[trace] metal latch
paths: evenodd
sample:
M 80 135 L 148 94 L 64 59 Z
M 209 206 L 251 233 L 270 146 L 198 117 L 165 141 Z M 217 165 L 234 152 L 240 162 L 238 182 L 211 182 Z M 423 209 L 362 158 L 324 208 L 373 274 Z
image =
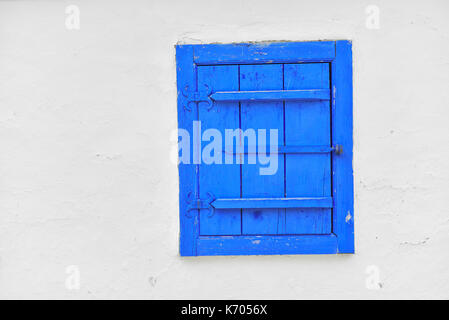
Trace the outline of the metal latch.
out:
M 338 144 L 336 145 L 331 148 L 333 152 L 337 155 L 341 155 L 343 152 L 343 147 L 340 145 Z

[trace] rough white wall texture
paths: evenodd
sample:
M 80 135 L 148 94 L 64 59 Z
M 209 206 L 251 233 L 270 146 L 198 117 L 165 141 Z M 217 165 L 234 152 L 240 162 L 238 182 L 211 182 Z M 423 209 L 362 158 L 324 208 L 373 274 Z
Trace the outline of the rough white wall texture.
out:
M 449 187 L 449 89 L 449 2 L 445 0 L 411 1 L 323 1 L 252 0 L 200 1 L 0 1 L 0 298 L 61 298 L 65 299 L 134 298 L 271 298 L 275 299 L 350 298 L 449 298 L 449 212 L 447 203 Z M 353 39 L 354 69 L 354 141 L 356 254 L 345 256 L 265 256 L 180 258 L 178 254 L 178 175 L 176 166 L 169 161 L 171 147 L 170 134 L 177 127 L 175 52 L 173 44 L 275 40 L 316 40 L 321 39 Z M 66 29 L 66 5 L 77 5 L 80 11 L 80 30 Z M 374 29 L 370 15 L 369 4 L 379 7 L 379 29 Z

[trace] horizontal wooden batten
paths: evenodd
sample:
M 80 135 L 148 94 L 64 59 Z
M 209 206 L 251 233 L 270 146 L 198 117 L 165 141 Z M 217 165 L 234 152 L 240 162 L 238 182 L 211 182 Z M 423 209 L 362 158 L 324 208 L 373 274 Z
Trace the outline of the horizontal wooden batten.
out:
M 290 63 L 313 62 L 331 62 L 335 57 L 335 41 L 322 41 L 320 42 L 273 42 L 251 43 L 221 44 L 209 44 L 205 45 L 201 44 L 193 45 L 179 45 L 176 47 L 192 47 L 194 52 L 193 59 L 195 64 L 200 65 L 235 64 L 252 64 L 275 63 Z
M 292 154 L 311 153 L 328 153 L 333 152 L 334 148 L 327 146 L 279 146 L 278 149 L 279 149 L 278 153 Z
M 338 253 L 337 237 L 333 234 L 327 235 L 296 235 L 256 236 L 200 236 L 197 240 L 197 255 L 247 255 L 250 249 L 252 254 L 269 255 L 290 254 L 334 254 Z
M 308 154 L 325 153 L 329 153 L 335 150 L 335 148 L 329 146 L 320 145 L 316 146 L 278 146 L 276 152 L 280 154 Z M 245 150 L 239 151 L 226 151 L 233 148 L 229 147 L 222 152 L 232 154 L 257 154 L 262 153 L 258 151 L 257 146 L 245 146 Z M 270 153 L 270 146 L 260 147 L 266 153 Z
M 214 101 L 230 102 L 243 101 L 314 101 L 330 100 L 330 89 L 311 89 L 309 90 L 280 90 L 258 91 L 230 91 L 216 92 L 209 96 Z
M 247 198 L 223 199 L 217 198 L 210 205 L 216 209 L 245 209 L 268 208 L 333 208 L 333 201 L 332 197 L 309 197 L 307 198 Z

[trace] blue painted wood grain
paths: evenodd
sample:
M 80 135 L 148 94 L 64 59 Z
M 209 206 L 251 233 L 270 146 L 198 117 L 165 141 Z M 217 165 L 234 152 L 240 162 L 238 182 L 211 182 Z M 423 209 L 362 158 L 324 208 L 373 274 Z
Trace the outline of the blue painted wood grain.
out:
M 255 101 L 253 100 L 262 101 L 294 101 L 303 100 L 307 101 L 322 100 L 330 100 L 330 89 L 314 89 L 312 90 L 278 90 L 256 91 L 238 91 L 216 92 L 211 95 L 210 98 L 215 101 Z
M 293 101 L 285 101 L 285 146 L 294 145 L 326 145 L 330 147 L 331 139 L 330 116 L 330 101 Z M 321 154 L 286 154 L 286 196 L 331 197 L 331 157 L 329 152 Z M 284 84 L 286 90 L 297 89 L 329 89 L 329 63 L 307 63 L 305 64 L 284 64 Z M 331 209 L 299 208 L 297 209 L 287 209 L 286 216 L 287 233 L 294 234 L 330 234 L 332 230 Z
M 284 155 L 278 155 L 278 163 L 277 172 L 272 175 L 260 175 L 261 164 L 248 164 L 248 159 L 249 155 L 245 155 L 245 163 L 242 167 L 242 197 L 260 197 L 264 198 L 271 197 L 284 197 Z M 278 130 L 278 144 L 283 141 L 283 111 L 282 102 L 241 102 L 241 125 L 243 130 L 250 129 L 258 130 L 259 129 L 266 129 L 266 146 L 270 142 L 268 134 L 270 129 L 274 129 Z M 244 91 L 249 90 L 276 90 L 283 89 L 282 64 L 271 64 L 269 65 L 242 65 L 240 68 L 240 90 Z M 285 209 L 244 209 L 242 212 L 242 234 L 277 234 L 285 232 Z
M 284 146 L 280 146 L 278 152 L 281 153 L 286 153 L 290 154 L 299 153 L 297 154 L 304 153 L 329 153 L 333 151 L 333 148 L 327 145 L 295 145 L 291 144 L 293 145 Z
M 196 174 L 196 165 L 192 164 L 193 157 L 191 153 L 190 164 L 179 163 L 179 182 L 180 188 L 179 195 L 180 217 L 180 254 L 183 256 L 193 256 L 197 255 L 196 245 L 199 234 L 199 227 L 198 210 L 187 212 L 188 203 L 187 203 L 189 193 L 193 193 L 194 196 L 198 196 L 198 178 Z M 198 117 L 198 113 L 195 107 L 190 112 L 183 107 L 187 103 L 186 98 L 181 92 L 185 86 L 196 89 L 196 66 L 193 62 L 193 48 L 190 46 L 177 46 L 176 50 L 177 70 L 177 84 L 178 90 L 177 94 L 178 112 L 178 128 L 188 130 L 191 134 L 193 123 Z
M 225 164 L 224 154 L 220 154 L 221 164 L 214 163 L 201 165 L 199 169 L 200 194 L 200 198 L 206 198 L 208 193 L 211 192 L 217 197 L 240 197 L 240 165 L 236 163 L 234 156 L 233 164 Z M 222 139 L 225 137 L 225 129 L 232 129 L 239 128 L 239 102 L 216 102 L 211 109 L 206 103 L 199 103 L 199 117 L 203 132 L 209 129 L 214 129 L 220 132 Z M 224 210 L 216 209 L 211 217 L 206 210 L 200 210 L 200 235 L 236 235 L 241 233 L 241 209 L 236 209 Z M 221 90 L 239 90 L 238 66 L 233 65 L 231 66 L 198 66 L 198 86 L 202 88 L 205 84 L 214 91 Z M 205 140 L 202 144 L 202 151 L 210 142 Z M 219 142 L 223 145 L 223 141 Z
M 310 61 L 332 61 L 335 57 L 335 41 L 322 41 L 320 42 L 288 42 L 266 43 L 248 43 L 226 44 L 192 45 L 194 48 L 194 62 L 199 65 L 204 64 L 208 65 L 223 64 L 243 64 L 266 63 L 296 63 Z
M 332 197 L 313 197 L 305 198 L 307 197 L 297 198 L 276 198 L 272 197 L 270 198 L 219 198 L 214 200 L 211 204 L 214 208 L 220 209 L 247 208 L 255 209 L 258 208 L 333 208 L 333 201 Z
M 335 147 L 333 147 L 326 145 L 313 145 L 309 146 L 303 145 L 292 145 L 284 146 L 282 145 L 277 147 L 277 153 L 289 154 L 293 154 L 310 153 L 310 154 L 317 153 L 329 153 L 335 151 Z M 235 151 L 227 150 L 223 150 L 224 153 L 233 154 L 251 154 L 249 153 L 256 154 L 257 146 L 246 145 L 240 150 L 233 150 Z M 265 146 L 261 148 L 268 150 L 269 146 Z
M 354 210 L 353 169 L 352 165 L 353 153 L 353 100 L 352 77 L 352 43 L 349 41 L 336 41 L 336 57 L 332 64 L 332 91 L 333 95 L 332 112 L 333 126 L 332 128 L 334 144 L 339 144 L 343 146 L 343 154 L 333 157 L 333 194 L 335 206 L 333 220 L 334 232 L 338 237 L 338 253 L 355 253 L 354 238 Z
M 273 255 L 296 254 L 333 254 L 337 253 L 337 237 L 334 235 L 302 235 L 297 236 L 283 235 L 278 235 L 274 236 L 240 236 L 218 237 L 201 237 L 198 241 L 198 255 L 246 255 L 250 254 L 255 255 Z

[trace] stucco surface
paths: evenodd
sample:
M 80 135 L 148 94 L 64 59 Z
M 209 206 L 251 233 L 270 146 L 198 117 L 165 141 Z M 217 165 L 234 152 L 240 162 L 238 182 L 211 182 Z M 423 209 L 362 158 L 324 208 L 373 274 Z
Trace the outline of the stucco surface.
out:
M 412 1 L 268 1 L 264 0 L 190 1 L 0 1 L 0 298 L 61 298 L 65 299 L 132 298 L 271 298 L 275 299 L 348 298 L 449 298 L 449 212 L 447 204 L 449 189 L 449 89 L 449 2 L 444 0 Z M 177 126 L 176 95 L 175 44 L 277 40 L 317 40 L 321 39 L 349 39 L 353 41 L 354 69 L 354 161 L 356 254 L 345 256 L 268 256 L 180 258 L 178 254 L 178 168 L 169 160 L 173 144 L 169 138 Z M 66 5 L 77 5 L 80 10 L 80 30 L 66 29 Z M 379 29 L 367 28 L 367 5 L 379 7 Z M 79 270 L 79 289 L 67 286 L 67 278 L 71 276 L 69 265 Z

